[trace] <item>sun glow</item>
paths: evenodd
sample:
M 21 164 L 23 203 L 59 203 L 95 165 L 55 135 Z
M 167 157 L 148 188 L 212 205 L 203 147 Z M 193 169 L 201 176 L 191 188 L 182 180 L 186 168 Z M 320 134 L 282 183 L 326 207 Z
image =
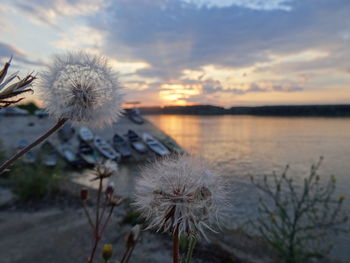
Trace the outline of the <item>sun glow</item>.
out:
M 200 94 L 200 85 L 193 85 L 171 84 L 163 84 L 159 93 L 159 95 L 162 101 L 169 104 L 169 103 L 175 105 L 189 105 L 194 104 L 188 101 L 188 99 L 192 97 Z

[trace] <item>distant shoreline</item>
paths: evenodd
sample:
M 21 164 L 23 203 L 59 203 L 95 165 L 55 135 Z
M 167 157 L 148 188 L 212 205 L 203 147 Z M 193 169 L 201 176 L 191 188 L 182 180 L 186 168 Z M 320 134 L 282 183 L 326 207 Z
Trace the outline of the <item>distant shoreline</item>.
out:
M 211 115 L 241 115 L 264 116 L 274 116 L 297 117 L 350 117 L 350 104 L 343 104 L 339 105 L 293 105 L 265 106 L 243 107 L 232 107 L 227 109 L 219 106 L 207 105 L 181 106 L 150 107 L 140 107 L 140 110 L 143 115 Z

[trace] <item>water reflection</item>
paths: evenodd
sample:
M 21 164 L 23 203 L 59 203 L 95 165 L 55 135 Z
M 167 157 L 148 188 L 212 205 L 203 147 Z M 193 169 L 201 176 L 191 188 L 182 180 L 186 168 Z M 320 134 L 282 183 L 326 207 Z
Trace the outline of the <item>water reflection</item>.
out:
M 343 183 L 348 187 L 350 181 L 348 172 L 350 168 L 350 118 L 287 118 L 240 116 L 194 116 L 172 115 L 147 116 L 147 118 L 175 139 L 183 148 L 193 153 L 202 155 L 215 165 L 224 168 L 227 175 L 243 178 L 250 174 L 270 174 L 273 170 L 281 171 L 286 164 L 290 164 L 292 173 L 303 175 L 308 172 L 311 164 L 317 162 L 320 156 L 326 157 L 321 171 L 326 175 L 334 174 L 342 183 L 338 184 L 345 190 Z

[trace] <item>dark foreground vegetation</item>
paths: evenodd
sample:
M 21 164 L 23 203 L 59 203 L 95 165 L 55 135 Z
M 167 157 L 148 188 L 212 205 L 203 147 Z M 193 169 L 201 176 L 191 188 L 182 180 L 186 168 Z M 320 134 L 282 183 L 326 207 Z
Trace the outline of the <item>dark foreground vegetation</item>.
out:
M 228 109 L 222 107 L 210 105 L 179 106 L 153 107 L 142 107 L 140 111 L 144 114 L 173 114 L 196 115 L 245 115 L 268 116 L 309 116 L 332 117 L 350 117 L 350 104 L 348 105 L 299 105 L 277 106 L 268 106 L 246 107 L 232 107 Z

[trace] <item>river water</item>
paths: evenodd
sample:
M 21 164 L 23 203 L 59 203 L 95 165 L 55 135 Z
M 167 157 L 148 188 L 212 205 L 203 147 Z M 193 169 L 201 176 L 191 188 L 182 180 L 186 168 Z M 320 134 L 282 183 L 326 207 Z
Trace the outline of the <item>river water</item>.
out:
M 205 158 L 229 180 L 232 193 L 230 201 L 233 205 L 232 214 L 233 221 L 241 222 L 253 215 L 256 210 L 257 197 L 255 189 L 250 182 L 250 175 L 260 179 L 264 175 L 270 175 L 274 171 L 280 174 L 286 165 L 290 165 L 289 173 L 295 180 L 297 184 L 301 185 L 303 178 L 308 175 L 311 165 L 319 160 L 320 156 L 325 157 L 319 172 L 322 180 L 328 180 L 330 175 L 334 175 L 337 179 L 336 195 L 349 194 L 350 184 L 350 118 L 309 118 L 234 116 L 230 115 L 218 116 L 155 115 L 145 117 L 172 137 L 187 151 Z M 332 255 L 350 262 L 350 239 L 348 235 L 339 238 Z M 345 207 L 350 208 L 348 199 Z

